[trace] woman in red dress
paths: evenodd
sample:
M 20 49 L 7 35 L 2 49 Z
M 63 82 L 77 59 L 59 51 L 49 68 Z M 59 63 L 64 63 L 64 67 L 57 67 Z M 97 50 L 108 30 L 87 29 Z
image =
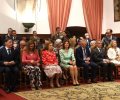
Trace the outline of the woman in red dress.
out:
M 41 73 L 39 65 L 40 67 L 40 58 L 38 52 L 35 48 L 35 44 L 34 41 L 29 41 L 27 45 L 27 50 L 23 51 L 22 56 L 22 64 L 25 66 L 23 67 L 24 69 L 27 73 L 27 76 L 28 74 L 30 79 L 31 85 L 31 87 L 34 88 L 35 86 L 36 89 L 40 89 L 38 88 L 42 85 L 41 82 Z
M 49 76 L 50 80 L 50 86 L 53 88 L 54 87 L 53 80 L 56 76 L 56 83 L 57 87 L 60 87 L 59 80 L 60 77 L 62 73 L 62 71 L 59 65 L 58 66 L 58 62 L 55 52 L 53 50 L 53 46 L 52 42 L 50 42 L 46 45 L 46 49 L 42 52 L 42 60 L 44 67 L 44 71 L 48 78 Z

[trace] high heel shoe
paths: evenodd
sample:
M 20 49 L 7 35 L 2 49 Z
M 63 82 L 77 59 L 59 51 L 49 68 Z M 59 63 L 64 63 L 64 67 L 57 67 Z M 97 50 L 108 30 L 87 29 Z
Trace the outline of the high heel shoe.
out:
M 50 83 L 50 87 L 53 88 L 54 88 L 54 84 L 52 83 Z
M 60 88 L 62 86 L 58 83 L 57 82 L 57 87 Z
M 81 84 L 77 83 L 76 86 L 79 86 Z
M 73 82 L 73 86 L 76 86 L 76 84 L 77 83 Z
M 80 84 L 77 80 L 76 85 L 77 86 L 81 85 Z

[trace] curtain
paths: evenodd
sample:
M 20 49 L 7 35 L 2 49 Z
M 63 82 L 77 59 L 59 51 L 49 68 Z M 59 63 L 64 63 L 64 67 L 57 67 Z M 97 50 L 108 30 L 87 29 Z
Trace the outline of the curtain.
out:
M 103 0 L 82 0 L 83 10 L 85 21 L 85 25 L 86 23 L 87 30 L 93 40 L 94 39 L 100 40 L 101 39 L 102 27 L 103 12 Z
M 48 15 L 50 30 L 51 34 L 54 34 L 55 32 L 56 27 L 61 27 L 61 31 L 64 31 L 67 25 L 67 24 L 69 17 L 69 16 L 71 5 L 72 0 L 47 0 L 48 10 Z

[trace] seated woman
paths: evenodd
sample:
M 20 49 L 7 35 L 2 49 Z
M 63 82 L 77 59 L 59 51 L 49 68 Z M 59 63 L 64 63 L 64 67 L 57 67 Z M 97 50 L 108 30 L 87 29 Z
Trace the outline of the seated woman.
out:
M 116 65 L 120 65 L 120 50 L 117 46 L 117 44 L 116 40 L 112 40 L 109 46 L 107 53 L 107 55 L 111 62 L 112 62 Z
M 65 41 L 63 44 L 63 49 L 60 50 L 60 54 L 61 64 L 60 62 L 61 67 L 70 69 L 70 73 L 72 78 L 73 84 L 74 85 L 79 85 L 78 78 L 78 71 L 76 66 L 76 62 L 73 49 L 69 48 L 70 44 L 69 41 Z
M 53 81 L 54 77 L 56 77 L 56 83 L 57 87 L 60 87 L 59 80 L 60 77 L 62 73 L 62 71 L 59 65 L 58 66 L 58 62 L 55 52 L 53 50 L 53 46 L 52 42 L 48 42 L 50 43 L 47 43 L 44 51 L 42 51 L 42 61 L 44 65 L 44 71 L 48 78 L 49 76 L 50 80 L 50 85 L 53 89 L 54 86 Z
M 39 89 L 42 84 L 41 83 L 41 74 L 40 67 L 39 69 L 40 63 L 39 64 L 40 60 L 38 52 L 35 48 L 35 46 L 34 41 L 29 41 L 27 45 L 27 47 L 25 51 L 23 51 L 22 56 L 22 64 L 25 66 L 23 67 L 27 74 L 28 75 L 29 75 L 31 86 L 33 89 L 35 86 L 35 89 Z

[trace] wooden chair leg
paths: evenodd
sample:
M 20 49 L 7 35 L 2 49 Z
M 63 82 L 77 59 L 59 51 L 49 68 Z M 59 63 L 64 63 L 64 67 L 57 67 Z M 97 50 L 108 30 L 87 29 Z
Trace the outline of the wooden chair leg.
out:
M 1 76 L 3 76 L 1 72 L 0 75 L 0 86 L 1 88 L 3 84 L 2 83 L 3 77 Z
M 84 68 L 82 67 L 80 67 L 80 79 L 82 83 L 84 80 Z
M 27 76 L 24 72 L 24 83 L 26 89 L 27 87 Z
M 5 73 L 3 73 L 3 86 L 4 88 L 6 84 L 5 83 Z
M 22 71 L 20 71 L 20 88 L 22 88 Z
M 115 75 L 116 79 L 118 79 L 120 75 L 119 74 L 120 71 L 119 70 L 120 66 L 116 66 L 116 74 Z
M 68 69 L 64 68 L 62 68 L 63 74 L 62 72 L 62 77 L 64 81 L 65 82 L 61 82 L 66 84 L 64 85 L 68 85 L 69 77 L 68 73 L 69 74 L 70 73 Z
M 98 79 L 100 82 L 101 78 L 101 67 L 99 65 L 98 69 L 99 73 L 98 71 Z
M 80 81 L 80 68 L 77 68 L 78 72 L 78 81 Z

